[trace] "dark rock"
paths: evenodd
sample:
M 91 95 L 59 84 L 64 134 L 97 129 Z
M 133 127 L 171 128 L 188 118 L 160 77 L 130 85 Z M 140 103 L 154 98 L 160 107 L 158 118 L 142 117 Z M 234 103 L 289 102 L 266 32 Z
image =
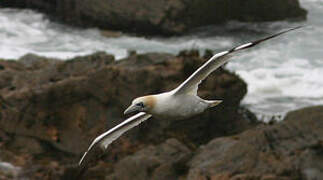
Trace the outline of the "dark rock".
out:
M 28 177 L 34 177 L 35 171 L 53 175 L 46 177 L 54 179 L 64 174 L 68 177 L 69 172 L 74 172 L 66 169 L 67 165 L 75 164 L 79 159 L 80 155 L 87 149 L 91 141 L 98 135 L 118 124 L 125 119 L 122 112 L 129 104 L 133 98 L 144 95 L 157 93 L 170 90 L 177 86 L 205 61 L 194 53 L 189 53 L 183 56 L 176 56 L 165 54 L 152 53 L 139 55 L 135 54 L 125 59 L 115 62 L 113 57 L 104 53 L 97 53 L 89 56 L 79 57 L 67 61 L 53 60 L 30 55 L 19 61 L 0 61 L 5 69 L 0 71 L 2 103 L 1 109 L 0 124 L 1 129 L 12 137 L 4 142 L 4 147 L 12 150 L 16 147 L 23 147 L 24 140 L 13 140 L 28 136 L 28 145 L 35 144 L 24 151 L 17 151 L 23 158 L 26 154 L 29 158 L 22 166 L 28 168 L 23 174 Z M 160 120 L 152 119 L 133 129 L 120 138 L 109 147 L 109 151 L 104 158 L 106 163 L 100 163 L 97 167 L 91 168 L 89 172 L 101 172 L 96 174 L 108 174 L 108 169 L 112 169 L 112 164 L 152 143 L 159 144 L 170 138 L 175 138 L 194 149 L 200 144 L 205 143 L 215 137 L 235 134 L 256 125 L 255 118 L 247 115 L 239 106 L 240 101 L 246 93 L 246 85 L 238 76 L 222 69 L 215 72 L 202 83 L 199 93 L 203 98 L 225 100 L 222 104 L 198 116 L 182 121 Z M 169 166 L 160 165 L 160 172 L 172 172 Z
M 208 49 L 206 49 L 203 56 L 204 59 L 210 59 L 214 54 L 212 50 Z
M 16 62 L 15 66 L 5 62 L 0 63 L 7 67 L 0 75 L 0 79 L 10 74 L 11 76 L 0 91 L 13 108 L 6 109 L 2 114 L 1 127 L 9 133 L 35 138 L 47 142 L 62 151 L 77 154 L 83 153 L 94 137 L 124 120 L 122 113 L 124 108 L 128 106 L 132 99 L 139 96 L 171 90 L 178 85 L 203 63 L 203 59 L 197 56 L 181 56 L 175 57 L 171 55 L 151 53 L 144 55 L 135 55 L 115 63 L 113 57 L 100 53 L 90 56 L 78 57 L 68 61 L 53 61 L 49 63 L 46 59 L 42 61 L 37 56 L 35 60 L 23 60 Z M 186 143 L 194 146 L 206 142 L 214 137 L 238 133 L 256 124 L 253 120 L 244 117 L 239 110 L 239 103 L 246 92 L 246 84 L 239 78 L 224 70 L 220 70 L 211 75 L 201 86 L 200 95 L 208 99 L 224 99 L 224 103 L 215 108 L 208 111 L 199 116 L 183 121 L 172 121 L 168 120 L 160 121 L 152 119 L 141 126 L 132 130 L 130 140 L 119 141 L 133 146 L 137 143 L 159 143 L 171 137 L 175 137 Z M 123 150 L 119 149 L 117 155 L 121 155 Z M 20 70 L 11 67 L 21 66 Z M 17 87 L 13 90 L 8 90 L 12 86 Z M 34 66 L 35 62 L 42 65 Z
M 114 167 L 114 173 L 107 178 L 109 180 L 121 179 L 126 180 L 131 180 L 135 179 L 146 180 L 154 179 L 155 180 L 175 180 L 179 178 L 187 173 L 187 168 L 185 165 L 186 161 L 191 157 L 191 152 L 186 146 L 175 139 L 169 139 L 161 145 L 155 146 L 149 146 L 135 153 L 134 155 L 128 156 L 119 161 Z
M 201 147 L 197 155 L 189 162 L 190 170 L 188 176 L 189 180 L 206 179 L 221 179 L 218 177 L 227 177 L 223 179 L 237 179 L 246 180 L 253 179 L 257 180 L 270 179 L 303 179 L 308 180 L 319 179 L 323 179 L 323 175 L 322 171 L 323 167 L 323 106 L 318 106 L 299 110 L 289 113 L 283 122 L 278 123 L 274 125 L 262 125 L 257 128 L 249 130 L 239 135 L 230 137 L 218 138 L 213 140 L 205 146 Z
M 130 51 L 129 53 L 129 57 L 123 60 L 117 61 L 118 66 L 124 66 L 128 68 L 139 68 L 144 67 L 150 65 L 162 65 L 163 63 L 165 64 L 167 60 L 173 59 L 174 57 L 173 55 L 164 53 L 148 53 L 143 55 L 139 54 L 138 54 L 134 51 Z
M 9 149 L 13 149 L 14 151 L 18 151 L 22 153 L 37 154 L 43 153 L 44 151 L 44 150 L 40 143 L 36 139 L 27 137 L 19 136 L 17 136 L 11 140 L 9 145 Z
M 58 63 L 55 61 L 59 61 L 57 59 L 47 58 L 33 54 L 27 54 L 23 56 L 18 60 L 25 66 L 23 67 L 27 68 L 38 69 L 43 68 L 52 64 Z
M 140 55 L 136 54 L 117 62 L 112 56 L 102 53 L 75 58 L 69 61 L 49 60 L 45 58 L 29 55 L 18 61 L 0 61 L 4 69 L 0 71 L 0 111 L 0 159 L 5 162 L 10 162 L 15 167 L 21 167 L 21 171 L 12 175 L 0 173 L 0 179 L 13 179 L 17 176 L 32 179 L 71 179 L 75 173 L 76 163 L 81 155 L 96 136 L 124 120 L 122 113 L 134 97 L 157 93 L 173 89 L 205 61 L 195 52 L 184 52 L 177 56 L 154 53 Z M 258 126 L 254 115 L 238 105 L 246 92 L 246 85 L 240 78 L 224 69 L 219 69 L 208 77 L 200 86 L 199 95 L 207 99 L 223 99 L 224 103 L 198 116 L 180 121 L 150 119 L 127 133 L 109 146 L 107 154 L 85 174 L 85 179 L 198 179 L 263 180 L 322 179 L 323 159 L 323 106 L 307 108 L 289 113 L 284 121 L 269 125 L 262 124 Z
M 4 70 L 6 68 L 4 66 L 0 65 L 0 70 Z
M 306 11 L 300 7 L 298 0 L 274 0 L 270 1 L 264 0 L 170 0 L 131 0 L 81 0 L 83 1 L 73 0 L 1 0 L 0 6 L 11 7 L 32 8 L 49 14 L 56 19 L 59 19 L 69 24 L 85 26 L 94 26 L 103 29 L 118 30 L 143 34 L 162 34 L 166 35 L 173 34 L 181 34 L 192 28 L 213 24 L 217 24 L 232 20 L 236 20 L 252 22 L 259 21 L 269 21 L 282 20 L 290 18 L 296 18 L 305 19 L 306 15 Z
M 67 61 L 58 60 L 58 59 L 47 58 L 31 54 L 26 55 L 21 58 L 17 61 L 0 61 L 0 65 L 4 66 L 7 69 L 0 71 L 0 90 L 1 94 L 6 94 L 15 90 L 28 90 L 28 88 L 33 88 L 37 89 L 37 86 L 48 85 L 52 83 L 60 81 L 66 78 L 69 78 L 87 74 L 88 72 L 97 70 L 109 64 L 114 62 L 114 58 L 112 55 L 108 55 L 102 52 L 100 52 L 87 56 L 77 57 Z

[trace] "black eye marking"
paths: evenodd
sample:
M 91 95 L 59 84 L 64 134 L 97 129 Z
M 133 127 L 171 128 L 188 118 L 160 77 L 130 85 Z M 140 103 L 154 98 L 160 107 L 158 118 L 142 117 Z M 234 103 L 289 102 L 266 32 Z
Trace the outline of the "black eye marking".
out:
M 144 106 L 143 102 L 140 102 L 135 105 L 137 106 L 141 106 L 139 107 L 144 108 Z

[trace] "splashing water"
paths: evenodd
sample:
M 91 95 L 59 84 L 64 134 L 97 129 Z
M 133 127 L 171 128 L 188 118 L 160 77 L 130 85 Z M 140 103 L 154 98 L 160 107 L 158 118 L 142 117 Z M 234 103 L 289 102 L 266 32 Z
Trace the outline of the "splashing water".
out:
M 308 18 L 306 23 L 307 27 L 297 32 L 291 33 L 267 43 L 255 50 L 242 55 L 230 63 L 228 67 L 232 70 L 237 72 L 248 84 L 248 93 L 243 102 L 255 112 L 259 115 L 267 115 L 280 114 L 284 115 L 288 111 L 303 107 L 314 105 L 323 104 L 323 82 L 322 78 L 323 72 L 323 43 L 320 42 L 323 40 L 323 22 L 321 18 L 323 14 L 323 1 L 304 0 L 300 2 L 309 11 Z M 268 29 L 277 29 L 277 27 L 285 27 L 296 26 L 291 23 L 280 22 L 271 24 Z

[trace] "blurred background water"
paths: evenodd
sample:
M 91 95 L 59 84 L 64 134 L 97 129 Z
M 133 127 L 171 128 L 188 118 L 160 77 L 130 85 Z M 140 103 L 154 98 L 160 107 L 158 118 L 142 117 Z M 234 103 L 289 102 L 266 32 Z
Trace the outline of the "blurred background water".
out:
M 184 49 L 199 49 L 202 53 L 206 49 L 210 49 L 216 52 L 280 31 L 287 28 L 305 24 L 305 28 L 285 35 L 270 41 L 250 51 L 242 53 L 228 64 L 227 68 L 239 74 L 248 84 L 248 93 L 242 103 L 264 120 L 273 115 L 283 115 L 288 111 L 302 107 L 319 104 L 323 104 L 323 82 L 322 78 L 323 72 L 323 0 L 301 0 L 301 5 L 309 12 L 307 22 L 280 22 L 251 24 L 247 23 L 231 22 L 223 26 L 213 26 L 197 29 L 184 36 L 167 38 L 157 37 L 137 37 L 128 35 L 112 38 L 108 38 L 101 35 L 98 29 L 79 29 L 55 23 L 48 20 L 45 15 L 30 10 L 0 9 L 0 58 L 11 59 L 16 59 L 28 53 L 33 53 L 44 56 L 65 59 L 98 51 L 103 51 L 115 55 L 116 59 L 120 59 L 126 56 L 129 50 L 135 50 L 139 53 L 152 52 L 165 52 L 175 54 Z

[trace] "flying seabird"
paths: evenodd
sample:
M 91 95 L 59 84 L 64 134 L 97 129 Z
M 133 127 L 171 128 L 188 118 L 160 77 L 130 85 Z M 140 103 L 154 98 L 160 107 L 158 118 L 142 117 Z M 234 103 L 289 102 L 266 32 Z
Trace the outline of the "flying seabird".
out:
M 192 75 L 176 88 L 168 92 L 140 97 L 133 100 L 131 105 L 124 111 L 124 114 L 137 113 L 120 124 L 95 138 L 79 162 L 79 166 L 83 166 L 94 159 L 92 157 L 97 157 L 103 154 L 109 145 L 110 144 L 124 133 L 137 125 L 153 116 L 159 119 L 167 118 L 184 119 L 203 112 L 207 109 L 215 106 L 221 103 L 223 100 L 204 100 L 197 96 L 198 85 L 212 72 L 228 61 L 234 54 L 236 52 L 241 50 L 250 48 L 265 41 L 301 27 L 295 27 L 256 41 L 247 43 L 233 48 L 229 50 L 218 53 L 213 56 L 193 73 Z
M 234 54 L 235 52 L 252 47 L 263 42 L 267 40 L 288 32 L 297 29 L 301 27 L 297 27 L 295 28 L 289 29 L 262 39 L 244 44 L 231 49 L 230 50 L 221 52 L 216 54 L 195 71 L 192 75 L 176 88 L 173 90 L 159 94 L 140 97 L 133 100 L 131 105 L 124 111 L 124 114 L 127 114 L 135 112 L 144 112 L 152 115 L 157 118 L 164 119 L 162 118 L 184 119 L 203 112 L 207 109 L 215 106 L 222 102 L 222 100 L 205 100 L 200 98 L 197 94 L 198 86 L 208 75 L 228 61 Z

